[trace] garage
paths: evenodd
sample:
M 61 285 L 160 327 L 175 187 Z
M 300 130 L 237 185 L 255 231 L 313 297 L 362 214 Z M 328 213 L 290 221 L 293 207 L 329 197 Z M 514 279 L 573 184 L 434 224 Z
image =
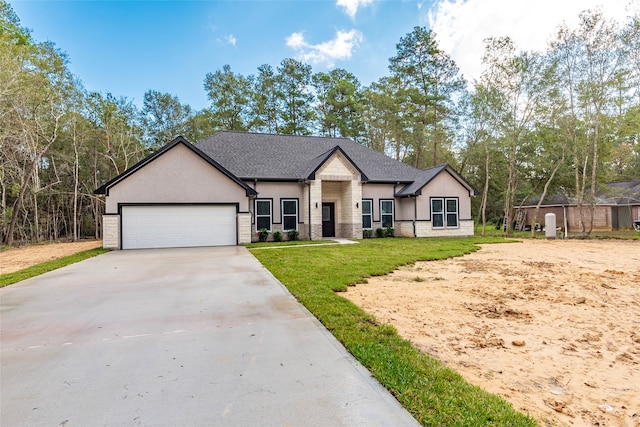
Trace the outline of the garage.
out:
M 121 211 L 122 225 L 122 249 L 162 248 L 177 247 L 218 246 L 237 245 L 237 207 L 233 205 L 145 205 L 143 206 L 123 206 Z

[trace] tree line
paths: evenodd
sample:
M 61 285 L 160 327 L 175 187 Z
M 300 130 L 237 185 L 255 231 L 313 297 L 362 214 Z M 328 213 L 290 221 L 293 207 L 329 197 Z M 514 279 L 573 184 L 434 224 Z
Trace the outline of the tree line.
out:
M 467 82 L 450 56 L 439 48 L 436 33 L 418 26 L 398 41 L 396 55 L 389 59 L 389 74 L 365 87 L 352 72 L 340 68 L 314 73 L 310 65 L 288 57 L 274 67 L 263 63 L 252 76 L 235 73 L 228 64 L 205 75 L 203 85 L 211 105 L 197 112 L 170 93 L 147 90 L 140 109 L 130 100 L 107 93 L 89 92 L 69 70 L 67 56 L 52 43 L 35 41 L 5 0 L 0 0 L 0 234 L 5 244 L 100 236 L 104 201 L 93 194 L 94 190 L 179 134 L 194 142 L 222 130 L 346 137 L 420 169 L 449 162 L 482 193 L 474 202 L 480 224 L 505 222 L 509 233 L 515 208 L 533 196 L 561 191 L 577 200 L 583 214 L 582 232 L 588 234 L 592 228 L 589 212 L 595 206 L 597 189 L 605 182 L 640 178 L 640 20 L 637 12 L 624 23 L 608 20 L 597 10 L 584 11 L 576 28 L 560 25 L 545 52 L 521 52 L 509 37 L 486 39 L 481 77 Z

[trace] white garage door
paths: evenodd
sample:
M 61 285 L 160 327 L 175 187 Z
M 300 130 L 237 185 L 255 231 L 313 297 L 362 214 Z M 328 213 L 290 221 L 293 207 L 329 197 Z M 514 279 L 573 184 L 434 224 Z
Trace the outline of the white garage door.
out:
M 236 245 L 237 240 L 236 225 L 236 207 L 224 205 L 215 206 L 207 205 L 186 206 L 174 205 L 165 205 L 161 206 L 126 206 L 122 208 L 122 249 L 157 248 L 211 246 Z

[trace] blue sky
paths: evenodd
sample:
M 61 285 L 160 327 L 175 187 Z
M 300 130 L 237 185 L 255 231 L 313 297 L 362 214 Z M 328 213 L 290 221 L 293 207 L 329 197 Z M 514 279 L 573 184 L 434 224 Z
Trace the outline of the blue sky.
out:
M 210 105 L 203 87 L 204 76 L 228 63 L 233 71 L 245 75 L 256 73 L 258 66 L 267 63 L 276 68 L 283 58 L 292 57 L 312 65 L 314 72 L 340 67 L 352 72 L 366 85 L 388 74 L 388 59 L 395 55 L 398 41 L 416 26 L 425 26 L 435 31 L 441 48 L 451 55 L 468 79 L 478 77 L 484 37 L 510 35 L 522 50 L 542 50 L 555 29 L 563 21 L 574 25 L 579 11 L 589 8 L 601 7 L 606 16 L 622 22 L 626 19 L 628 0 L 490 0 L 303 0 L 275 1 L 271 0 L 209 1 L 57 1 L 9 0 L 13 9 L 38 41 L 51 41 L 69 56 L 71 70 L 90 91 L 109 92 L 116 96 L 125 96 L 141 107 L 144 93 L 150 89 L 173 94 L 196 110 Z

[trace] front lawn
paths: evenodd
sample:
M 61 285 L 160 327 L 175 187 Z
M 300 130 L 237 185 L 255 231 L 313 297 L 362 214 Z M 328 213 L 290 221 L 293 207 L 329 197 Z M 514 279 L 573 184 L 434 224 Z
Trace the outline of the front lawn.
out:
M 284 241 L 278 242 L 271 241 L 250 243 L 245 245 L 248 249 L 261 248 L 284 247 L 291 246 L 310 245 L 335 244 L 335 242 L 330 240 L 315 240 L 311 241 L 305 240 L 288 240 Z
M 335 291 L 345 291 L 349 285 L 365 282 L 368 277 L 387 274 L 400 266 L 420 261 L 444 259 L 465 254 L 480 249 L 475 243 L 491 243 L 506 242 L 502 238 L 483 237 L 452 239 L 367 239 L 353 245 L 338 245 L 294 248 L 287 251 L 253 251 L 253 253 L 332 333 L 400 402 L 423 426 L 468 426 L 473 425 L 534 426 L 535 422 L 525 415 L 514 410 L 511 404 L 464 381 L 461 376 L 430 356 L 423 354 L 402 338 L 392 326 L 379 324 L 373 316 L 369 315 Z

